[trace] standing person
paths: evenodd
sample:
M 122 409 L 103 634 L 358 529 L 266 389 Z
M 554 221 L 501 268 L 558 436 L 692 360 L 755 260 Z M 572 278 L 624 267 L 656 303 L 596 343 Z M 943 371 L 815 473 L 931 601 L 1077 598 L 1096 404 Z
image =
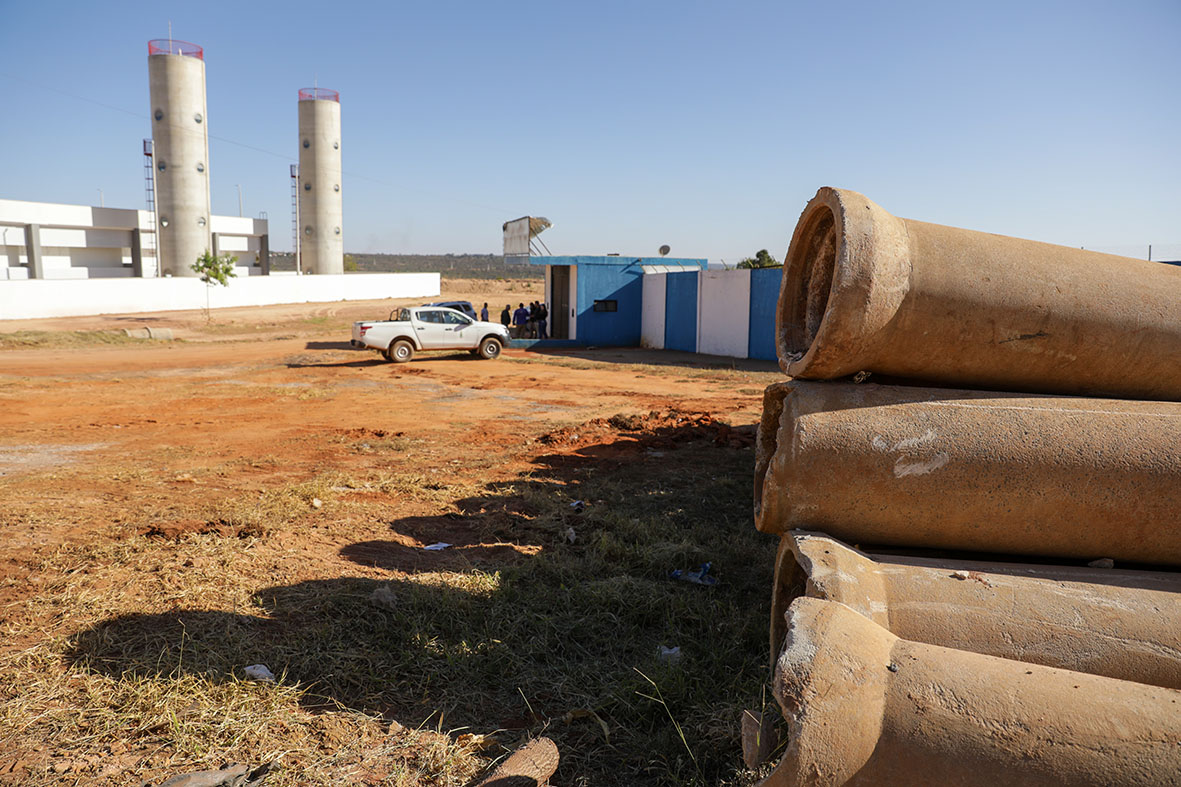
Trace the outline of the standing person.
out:
M 540 302 L 538 310 L 538 339 L 548 339 L 547 329 L 548 309 L 544 302 Z
M 489 315 L 488 308 L 488 304 L 484 303 L 480 313 L 480 320 L 486 322 L 488 321 Z
M 537 301 L 529 303 L 529 313 L 527 325 L 528 337 L 532 339 L 537 339 Z
M 528 320 L 528 312 L 523 303 L 519 303 L 518 307 L 513 314 L 513 320 L 514 332 L 517 338 L 524 338 L 524 336 Z
M 511 312 L 510 310 L 511 304 L 507 304 L 501 313 L 500 318 L 501 323 L 507 328 L 509 328 L 511 324 Z

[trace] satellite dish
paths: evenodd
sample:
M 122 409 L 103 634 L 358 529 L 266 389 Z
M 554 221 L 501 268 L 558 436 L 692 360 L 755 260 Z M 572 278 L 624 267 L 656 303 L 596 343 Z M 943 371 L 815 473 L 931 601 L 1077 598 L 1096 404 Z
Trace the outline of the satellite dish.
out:
M 661 257 L 667 256 L 671 250 L 669 245 L 665 244 L 659 248 L 659 253 Z

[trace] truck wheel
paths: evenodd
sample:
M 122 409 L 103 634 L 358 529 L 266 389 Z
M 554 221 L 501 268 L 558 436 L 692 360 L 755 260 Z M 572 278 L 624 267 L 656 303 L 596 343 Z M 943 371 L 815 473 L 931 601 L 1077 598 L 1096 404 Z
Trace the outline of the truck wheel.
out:
M 491 360 L 498 358 L 502 348 L 499 340 L 492 337 L 488 337 L 483 340 L 479 347 L 479 356 L 484 359 Z
M 387 359 L 395 363 L 405 363 L 412 359 L 414 352 L 413 346 L 407 341 L 403 339 L 392 343 L 387 353 Z

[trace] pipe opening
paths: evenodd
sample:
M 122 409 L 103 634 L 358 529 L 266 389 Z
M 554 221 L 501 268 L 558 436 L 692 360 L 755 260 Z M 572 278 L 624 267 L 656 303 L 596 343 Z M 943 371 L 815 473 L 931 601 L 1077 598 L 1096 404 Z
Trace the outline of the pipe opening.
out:
M 796 360 L 804 356 L 817 336 L 828 304 L 839 248 L 839 239 L 835 216 L 828 206 L 818 206 L 806 221 L 798 236 L 798 242 L 790 249 L 786 275 L 790 277 L 791 294 L 784 317 L 787 350 Z
M 808 572 L 798 561 L 795 553 L 790 545 L 791 537 L 789 533 L 781 541 L 776 561 L 771 602 L 770 646 L 770 664 L 773 671 L 776 664 L 785 647 L 788 627 L 785 615 L 794 599 L 807 595 Z
M 777 450 L 777 440 L 783 406 L 784 394 L 778 390 L 768 389 L 764 394 L 764 406 L 756 437 L 753 501 L 754 516 L 756 524 L 761 521 L 764 483 L 771 462 Z

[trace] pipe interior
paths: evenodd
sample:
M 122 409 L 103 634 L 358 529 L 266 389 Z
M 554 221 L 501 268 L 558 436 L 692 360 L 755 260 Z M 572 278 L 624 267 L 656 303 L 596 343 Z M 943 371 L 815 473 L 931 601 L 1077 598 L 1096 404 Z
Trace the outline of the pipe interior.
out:
M 790 295 L 785 316 L 787 349 L 796 357 L 801 357 L 808 351 L 818 332 L 828 304 L 839 246 L 838 231 L 834 214 L 828 206 L 818 206 L 805 220 L 805 226 L 800 234 L 798 248 L 793 251 L 787 274 L 792 277 Z
M 772 594 L 771 649 L 771 665 L 773 669 L 784 647 L 787 630 L 785 615 L 790 605 L 795 599 L 806 595 L 808 578 L 807 573 L 797 560 L 795 552 L 784 544 L 779 553 L 775 574 L 775 584 Z
M 777 440 L 784 403 L 784 395 L 774 395 L 770 390 L 764 394 L 764 406 L 756 437 L 753 501 L 754 515 L 756 522 L 761 518 L 764 485 L 766 474 L 777 449 Z

